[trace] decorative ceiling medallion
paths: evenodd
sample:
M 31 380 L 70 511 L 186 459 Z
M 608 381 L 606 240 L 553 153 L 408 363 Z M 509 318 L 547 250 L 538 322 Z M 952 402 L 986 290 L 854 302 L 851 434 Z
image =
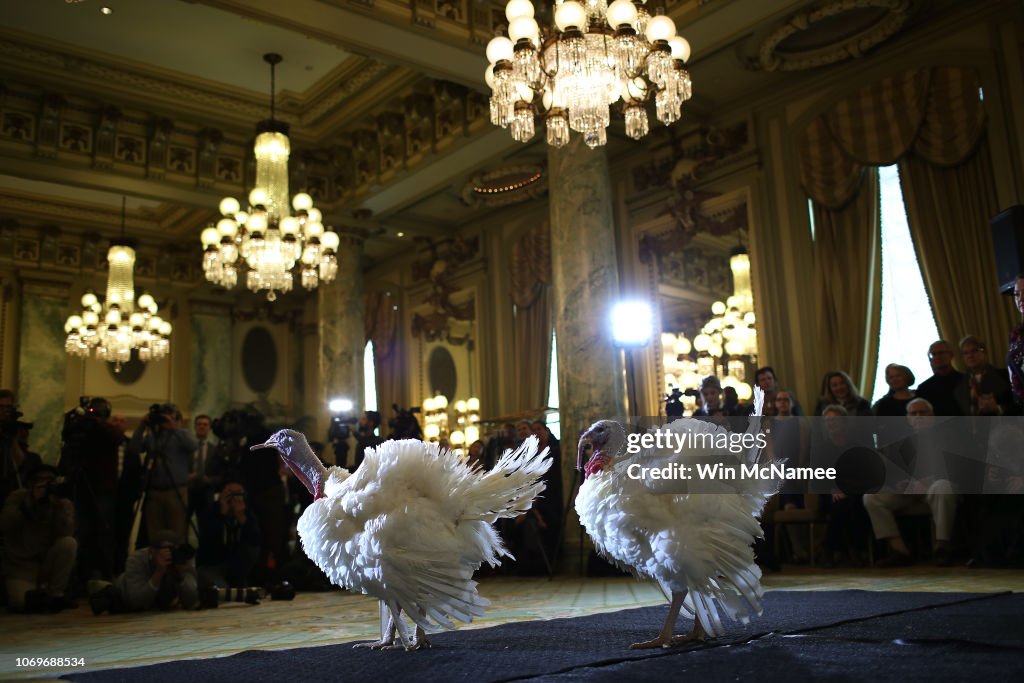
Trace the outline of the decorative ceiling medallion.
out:
M 542 196 L 548 189 L 543 167 L 537 164 L 519 164 L 502 166 L 493 170 L 476 174 L 464 185 L 461 194 L 462 201 L 467 205 L 474 208 L 479 206 L 496 207 L 518 203 Z
M 749 65 L 751 69 L 769 71 L 790 71 L 811 69 L 862 56 L 872 48 L 888 39 L 903 27 L 911 14 L 912 4 L 911 0 L 839 0 L 822 4 L 817 8 L 794 15 L 782 26 L 771 32 L 760 44 L 758 56 L 750 59 Z

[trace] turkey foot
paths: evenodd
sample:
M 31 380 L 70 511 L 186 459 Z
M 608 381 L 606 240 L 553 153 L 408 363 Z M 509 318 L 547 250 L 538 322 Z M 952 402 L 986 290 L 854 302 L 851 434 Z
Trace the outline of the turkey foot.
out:
M 415 650 L 428 649 L 432 647 L 432 644 L 427 637 L 425 631 L 418 624 L 415 633 L 415 641 L 410 646 L 406 647 L 406 650 L 411 651 Z
M 701 625 L 699 621 L 695 620 L 693 629 L 687 634 L 672 637 L 668 643 L 668 647 L 678 646 L 696 642 L 702 643 L 707 641 L 706 633 Z
M 373 650 L 384 649 L 388 649 L 394 646 L 393 634 L 391 640 L 384 640 L 368 642 L 357 643 L 353 645 L 353 648 L 360 649 L 364 648 Z
M 353 647 L 357 649 L 365 648 L 374 650 L 383 649 L 388 649 L 394 645 L 396 630 L 394 616 L 389 614 L 388 626 L 385 630 L 388 635 L 380 640 L 360 643 L 356 643 Z

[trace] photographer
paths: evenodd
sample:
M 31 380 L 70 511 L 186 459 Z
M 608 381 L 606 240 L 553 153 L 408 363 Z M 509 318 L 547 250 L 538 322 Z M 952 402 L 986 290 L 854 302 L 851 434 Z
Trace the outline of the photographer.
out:
M 140 611 L 155 608 L 167 610 L 179 605 L 185 609 L 196 609 L 199 604 L 197 575 L 193 565 L 191 547 L 186 545 L 179 546 L 176 534 L 169 530 L 159 530 L 151 536 L 150 547 L 139 550 L 128 558 L 124 572 L 115 583 L 117 598 L 114 604 L 104 607 L 116 611 Z
M 186 539 L 188 483 L 197 443 L 191 430 L 183 428 L 181 415 L 174 404 L 153 405 L 135 431 L 129 443 L 126 455 L 136 457 L 144 451 L 147 455 L 147 467 L 143 476 L 147 478 L 145 488 L 146 501 L 145 505 L 146 527 L 150 539 L 160 530 L 171 529 L 179 539 Z
M 199 546 L 197 560 L 200 583 L 205 587 L 213 586 L 226 587 L 245 587 L 251 585 L 250 575 L 260 556 L 261 532 L 254 515 L 247 509 L 245 489 L 238 481 L 229 481 L 224 483 L 217 499 L 199 515 Z
M 116 573 L 117 539 L 115 529 L 116 500 L 118 485 L 118 451 L 125 438 L 123 428 L 109 421 L 112 410 L 110 402 L 102 398 L 93 398 L 84 404 L 84 413 L 73 412 L 67 415 L 62 433 L 63 443 L 61 469 L 71 479 L 78 528 L 77 537 L 82 551 L 78 569 L 83 584 L 90 579 L 98 578 L 110 581 Z
M 364 457 L 365 450 L 368 448 L 374 448 L 382 443 L 383 439 L 378 436 L 377 430 L 380 426 L 381 420 L 379 412 L 367 409 L 359 419 L 356 436 L 355 468 L 359 467 Z
M 71 501 L 56 495 L 57 469 L 48 465 L 39 465 L 28 474 L 26 487 L 13 492 L 7 499 L 0 515 L 0 530 L 4 536 L 3 559 L 8 597 L 11 606 L 16 609 L 57 611 L 74 605 L 65 598 L 65 592 L 75 560 L 77 544 L 72 535 L 74 527 L 74 515 Z
M 10 493 L 24 486 L 27 481 L 27 474 L 42 462 L 37 454 L 29 451 L 26 444 L 28 431 L 33 424 L 19 421 L 22 413 L 17 410 L 15 395 L 10 389 L 0 389 L 0 459 L 0 506 Z

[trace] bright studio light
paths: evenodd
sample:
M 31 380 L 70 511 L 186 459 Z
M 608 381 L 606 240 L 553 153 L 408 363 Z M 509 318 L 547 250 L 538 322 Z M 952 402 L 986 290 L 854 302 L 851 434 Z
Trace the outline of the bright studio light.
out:
M 349 399 L 345 398 L 334 398 L 329 403 L 329 408 L 331 412 L 338 413 L 350 412 L 354 406 L 353 402 Z
M 628 348 L 640 348 L 646 346 L 651 340 L 653 333 L 653 316 L 651 306 L 647 301 L 621 301 L 613 307 L 611 315 L 611 326 L 613 341 L 617 347 Z

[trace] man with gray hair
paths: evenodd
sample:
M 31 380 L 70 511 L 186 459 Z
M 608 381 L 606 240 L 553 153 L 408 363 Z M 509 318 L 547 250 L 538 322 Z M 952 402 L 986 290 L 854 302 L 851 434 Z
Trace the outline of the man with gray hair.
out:
M 931 511 L 935 533 L 933 556 L 936 566 L 951 566 L 949 548 L 958 502 L 958 498 L 945 472 L 945 455 L 940 442 L 932 431 L 935 415 L 931 402 L 917 397 L 907 404 L 907 418 L 914 433 L 900 449 L 909 478 L 897 486 L 897 490 L 863 495 L 864 506 L 870 518 L 875 538 L 888 541 L 889 555 L 876 564 L 880 567 L 894 567 L 912 564 L 913 560 L 896 522 L 895 513 L 906 510 L 917 502 L 924 501 Z

